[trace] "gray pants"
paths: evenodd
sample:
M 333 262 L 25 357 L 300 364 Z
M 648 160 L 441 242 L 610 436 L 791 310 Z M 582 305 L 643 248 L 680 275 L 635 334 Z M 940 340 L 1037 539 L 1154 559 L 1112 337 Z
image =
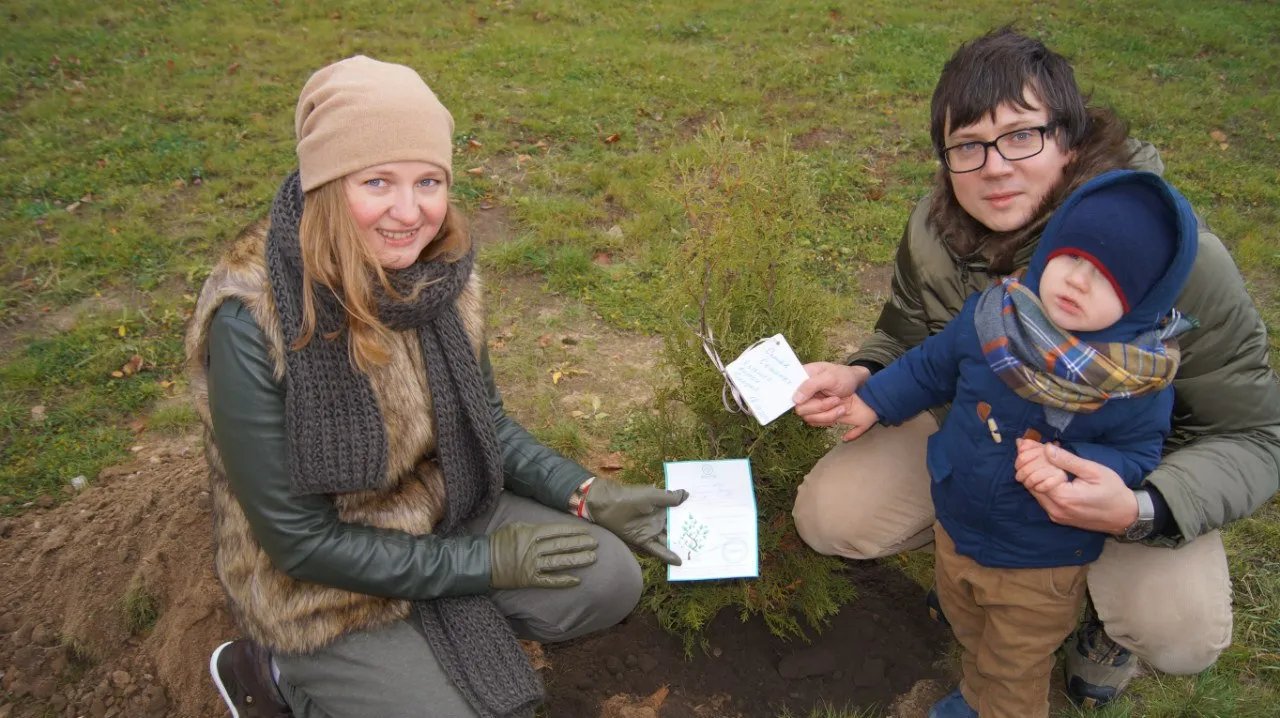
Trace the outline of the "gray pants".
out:
M 277 655 L 280 689 L 298 718 L 472 718 L 477 715 L 449 681 L 416 624 L 408 620 L 373 630 L 352 634 L 317 652 L 301 656 Z M 590 532 L 599 542 L 596 564 L 571 572 L 581 578 L 580 586 L 569 589 L 526 589 L 493 591 L 490 596 L 520 638 L 546 642 L 563 641 L 615 625 L 636 607 L 642 588 L 641 571 L 630 549 L 610 532 L 589 523 Z M 511 522 L 550 523 L 581 520 L 504 491 L 493 513 L 474 519 L 465 532 L 486 535 Z

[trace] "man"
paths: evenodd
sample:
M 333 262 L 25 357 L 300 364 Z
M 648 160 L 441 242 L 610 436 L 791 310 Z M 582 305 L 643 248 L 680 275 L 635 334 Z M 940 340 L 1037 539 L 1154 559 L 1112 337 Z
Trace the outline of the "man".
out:
M 1134 491 L 1108 468 L 1058 450 L 1051 461 L 1076 479 L 1035 497 L 1055 522 L 1113 535 L 1087 574 L 1091 610 L 1067 643 L 1067 692 L 1079 703 L 1100 705 L 1113 699 L 1137 672 L 1135 655 L 1165 673 L 1189 674 L 1208 668 L 1231 641 L 1231 591 L 1220 526 L 1251 513 L 1274 493 L 1280 480 L 1280 387 L 1268 364 L 1266 331 L 1227 250 L 1201 223 L 1198 259 L 1176 308 L 1199 319 L 1201 328 L 1182 337 L 1183 362 L 1174 383 L 1173 431 L 1160 466 Z M 891 294 L 872 335 L 845 365 L 818 363 L 806 365 L 810 378 L 796 392 L 797 413 L 815 427 L 842 421 L 842 401 L 870 376 L 943 327 L 957 313 L 968 295 L 1025 266 L 1049 217 L 1067 195 L 1094 176 L 1116 168 L 1164 170 L 1155 148 L 1128 138 L 1124 125 L 1108 111 L 1087 107 L 1068 61 L 1037 41 L 1005 27 L 962 46 L 945 65 L 932 99 L 931 137 L 941 163 L 931 195 L 914 207 L 897 254 Z M 799 488 L 793 515 L 801 538 L 820 552 L 865 560 L 926 546 L 932 541 L 933 510 L 924 458 L 927 439 L 938 427 L 947 407 L 938 407 L 897 426 L 876 427 L 859 441 L 838 446 L 818 462 Z

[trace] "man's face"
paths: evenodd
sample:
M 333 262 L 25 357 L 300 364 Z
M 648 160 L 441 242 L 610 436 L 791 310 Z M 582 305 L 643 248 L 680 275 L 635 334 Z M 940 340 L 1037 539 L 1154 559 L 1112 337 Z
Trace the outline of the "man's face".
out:
M 1071 159 L 1071 153 L 1063 152 L 1054 134 L 1044 136 L 1044 150 L 1030 158 L 1014 161 L 1005 160 L 993 147 L 987 148 L 986 163 L 976 171 L 949 175 L 956 198 L 964 210 L 983 225 L 996 232 L 1006 232 L 1020 229 L 1030 221 L 1043 200 L 1061 180 L 1064 168 Z M 994 118 L 984 115 L 977 123 L 958 128 L 946 127 L 945 146 L 950 147 L 969 141 L 992 141 L 998 136 L 1016 130 L 1046 125 L 1049 121 L 1048 112 L 1042 108 L 1034 93 L 1028 88 L 1025 97 L 1035 109 L 1027 110 L 1007 104 L 997 107 Z

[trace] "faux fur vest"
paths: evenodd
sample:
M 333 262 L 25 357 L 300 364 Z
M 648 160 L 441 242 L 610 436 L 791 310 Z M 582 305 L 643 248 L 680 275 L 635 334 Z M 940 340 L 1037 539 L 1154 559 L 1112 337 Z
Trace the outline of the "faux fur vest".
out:
M 293 579 L 275 567 L 255 539 L 248 522 L 230 486 L 213 437 L 205 363 L 210 324 L 218 307 L 230 297 L 242 302 L 265 335 L 276 381 L 285 380 L 285 341 L 268 282 L 264 251 L 268 222 L 264 219 L 244 231 L 205 282 L 185 341 L 191 396 L 205 429 L 205 451 L 210 470 L 216 572 L 227 593 L 233 613 L 248 637 L 276 651 L 307 654 L 350 632 L 375 628 L 409 616 L 411 602 L 362 594 Z M 339 520 L 420 535 L 430 533 L 445 511 L 444 477 L 435 461 L 436 433 L 427 374 L 418 340 L 411 332 L 394 335 L 390 361 L 369 374 L 384 422 L 388 444 L 386 484 L 379 490 L 332 495 Z M 481 281 L 474 275 L 456 302 L 461 318 L 478 356 L 482 346 L 484 323 Z

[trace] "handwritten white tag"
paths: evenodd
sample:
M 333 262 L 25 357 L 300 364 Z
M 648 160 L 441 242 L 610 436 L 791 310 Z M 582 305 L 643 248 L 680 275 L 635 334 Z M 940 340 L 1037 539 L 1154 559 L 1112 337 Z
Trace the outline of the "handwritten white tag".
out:
M 801 364 L 784 337 L 779 333 L 754 345 L 725 367 L 726 373 L 745 401 L 756 419 L 764 426 L 794 407 L 792 398 L 796 389 L 808 377 Z

